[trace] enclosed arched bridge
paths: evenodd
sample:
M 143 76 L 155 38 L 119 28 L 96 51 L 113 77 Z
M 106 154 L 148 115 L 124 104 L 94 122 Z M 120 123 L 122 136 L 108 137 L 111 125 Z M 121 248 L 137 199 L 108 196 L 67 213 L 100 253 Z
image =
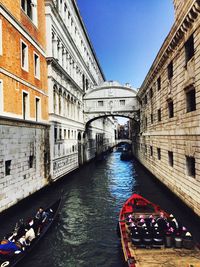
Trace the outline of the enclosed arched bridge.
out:
M 139 117 L 138 110 L 139 112 L 139 104 L 137 98 L 137 91 L 129 86 L 128 84 L 124 86 L 121 85 L 117 82 L 109 81 L 111 82 L 104 82 L 101 86 L 96 87 L 85 94 L 84 99 L 85 107 L 84 111 L 85 117 L 85 124 L 87 125 L 91 122 L 99 118 L 110 116 L 117 116 L 129 118 L 138 121 Z

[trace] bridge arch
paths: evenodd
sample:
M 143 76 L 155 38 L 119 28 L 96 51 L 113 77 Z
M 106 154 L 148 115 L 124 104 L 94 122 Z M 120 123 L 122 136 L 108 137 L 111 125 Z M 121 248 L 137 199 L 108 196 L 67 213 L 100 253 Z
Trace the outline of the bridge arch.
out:
M 117 117 L 117 116 L 124 117 L 138 121 L 139 119 L 138 113 L 139 111 L 139 103 L 137 97 L 137 93 L 136 89 L 131 88 L 127 83 L 125 86 L 121 85 L 117 82 L 113 81 L 108 81 L 110 82 L 105 82 L 99 86 L 94 88 L 85 94 L 84 98 L 85 108 L 84 112 L 85 118 L 85 122 L 86 126 L 93 121 L 97 119 L 106 117 L 110 116 Z

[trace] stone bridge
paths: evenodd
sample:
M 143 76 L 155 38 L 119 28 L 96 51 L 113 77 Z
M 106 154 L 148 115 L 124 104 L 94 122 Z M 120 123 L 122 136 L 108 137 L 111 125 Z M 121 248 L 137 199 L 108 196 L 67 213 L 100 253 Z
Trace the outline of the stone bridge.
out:
M 114 117 L 118 116 L 133 119 L 137 121 L 139 120 L 138 112 L 139 108 L 139 104 L 136 96 L 138 92 L 127 84 L 124 87 L 117 82 L 109 81 L 111 82 L 105 82 L 101 85 L 97 87 L 85 94 L 84 99 L 85 109 L 84 107 L 85 123 L 86 125 L 95 120 L 99 118 L 110 116 L 114 116 Z
M 115 145 L 117 145 L 121 143 L 123 143 L 132 144 L 132 140 L 128 139 L 115 139 Z

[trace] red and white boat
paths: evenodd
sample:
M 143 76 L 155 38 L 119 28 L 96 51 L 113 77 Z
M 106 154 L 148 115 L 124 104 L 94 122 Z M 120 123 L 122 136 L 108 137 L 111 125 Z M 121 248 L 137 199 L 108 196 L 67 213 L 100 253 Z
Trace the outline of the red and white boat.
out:
M 200 250 L 194 243 L 192 236 L 184 226 L 173 217 L 163 210 L 157 205 L 137 194 L 133 194 L 124 204 L 120 212 L 119 219 L 119 228 L 123 252 L 125 261 L 128 267 L 156 267 L 165 266 L 184 267 L 189 266 L 200 267 Z

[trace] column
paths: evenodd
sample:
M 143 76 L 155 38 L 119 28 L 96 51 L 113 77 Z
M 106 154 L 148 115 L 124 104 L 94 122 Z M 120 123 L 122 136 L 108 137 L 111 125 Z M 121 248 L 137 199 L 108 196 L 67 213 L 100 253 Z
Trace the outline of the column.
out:
M 55 98 L 56 103 L 55 108 L 55 114 L 58 114 L 60 112 L 58 111 L 59 105 L 59 96 L 57 92 L 56 91 Z
M 67 52 L 65 48 L 63 48 L 63 56 L 62 54 L 63 60 L 63 67 L 65 70 L 66 72 L 67 66 Z
M 58 57 L 59 63 L 62 67 L 62 53 L 63 47 L 61 41 L 59 41 L 58 46 Z
M 66 50 L 66 70 L 69 75 L 69 70 L 70 60 L 70 56 L 68 52 Z
M 53 46 L 52 45 L 53 52 L 54 53 L 52 53 L 54 58 L 57 59 L 58 57 L 58 42 L 57 37 L 54 33 L 52 36 L 52 40 Z

